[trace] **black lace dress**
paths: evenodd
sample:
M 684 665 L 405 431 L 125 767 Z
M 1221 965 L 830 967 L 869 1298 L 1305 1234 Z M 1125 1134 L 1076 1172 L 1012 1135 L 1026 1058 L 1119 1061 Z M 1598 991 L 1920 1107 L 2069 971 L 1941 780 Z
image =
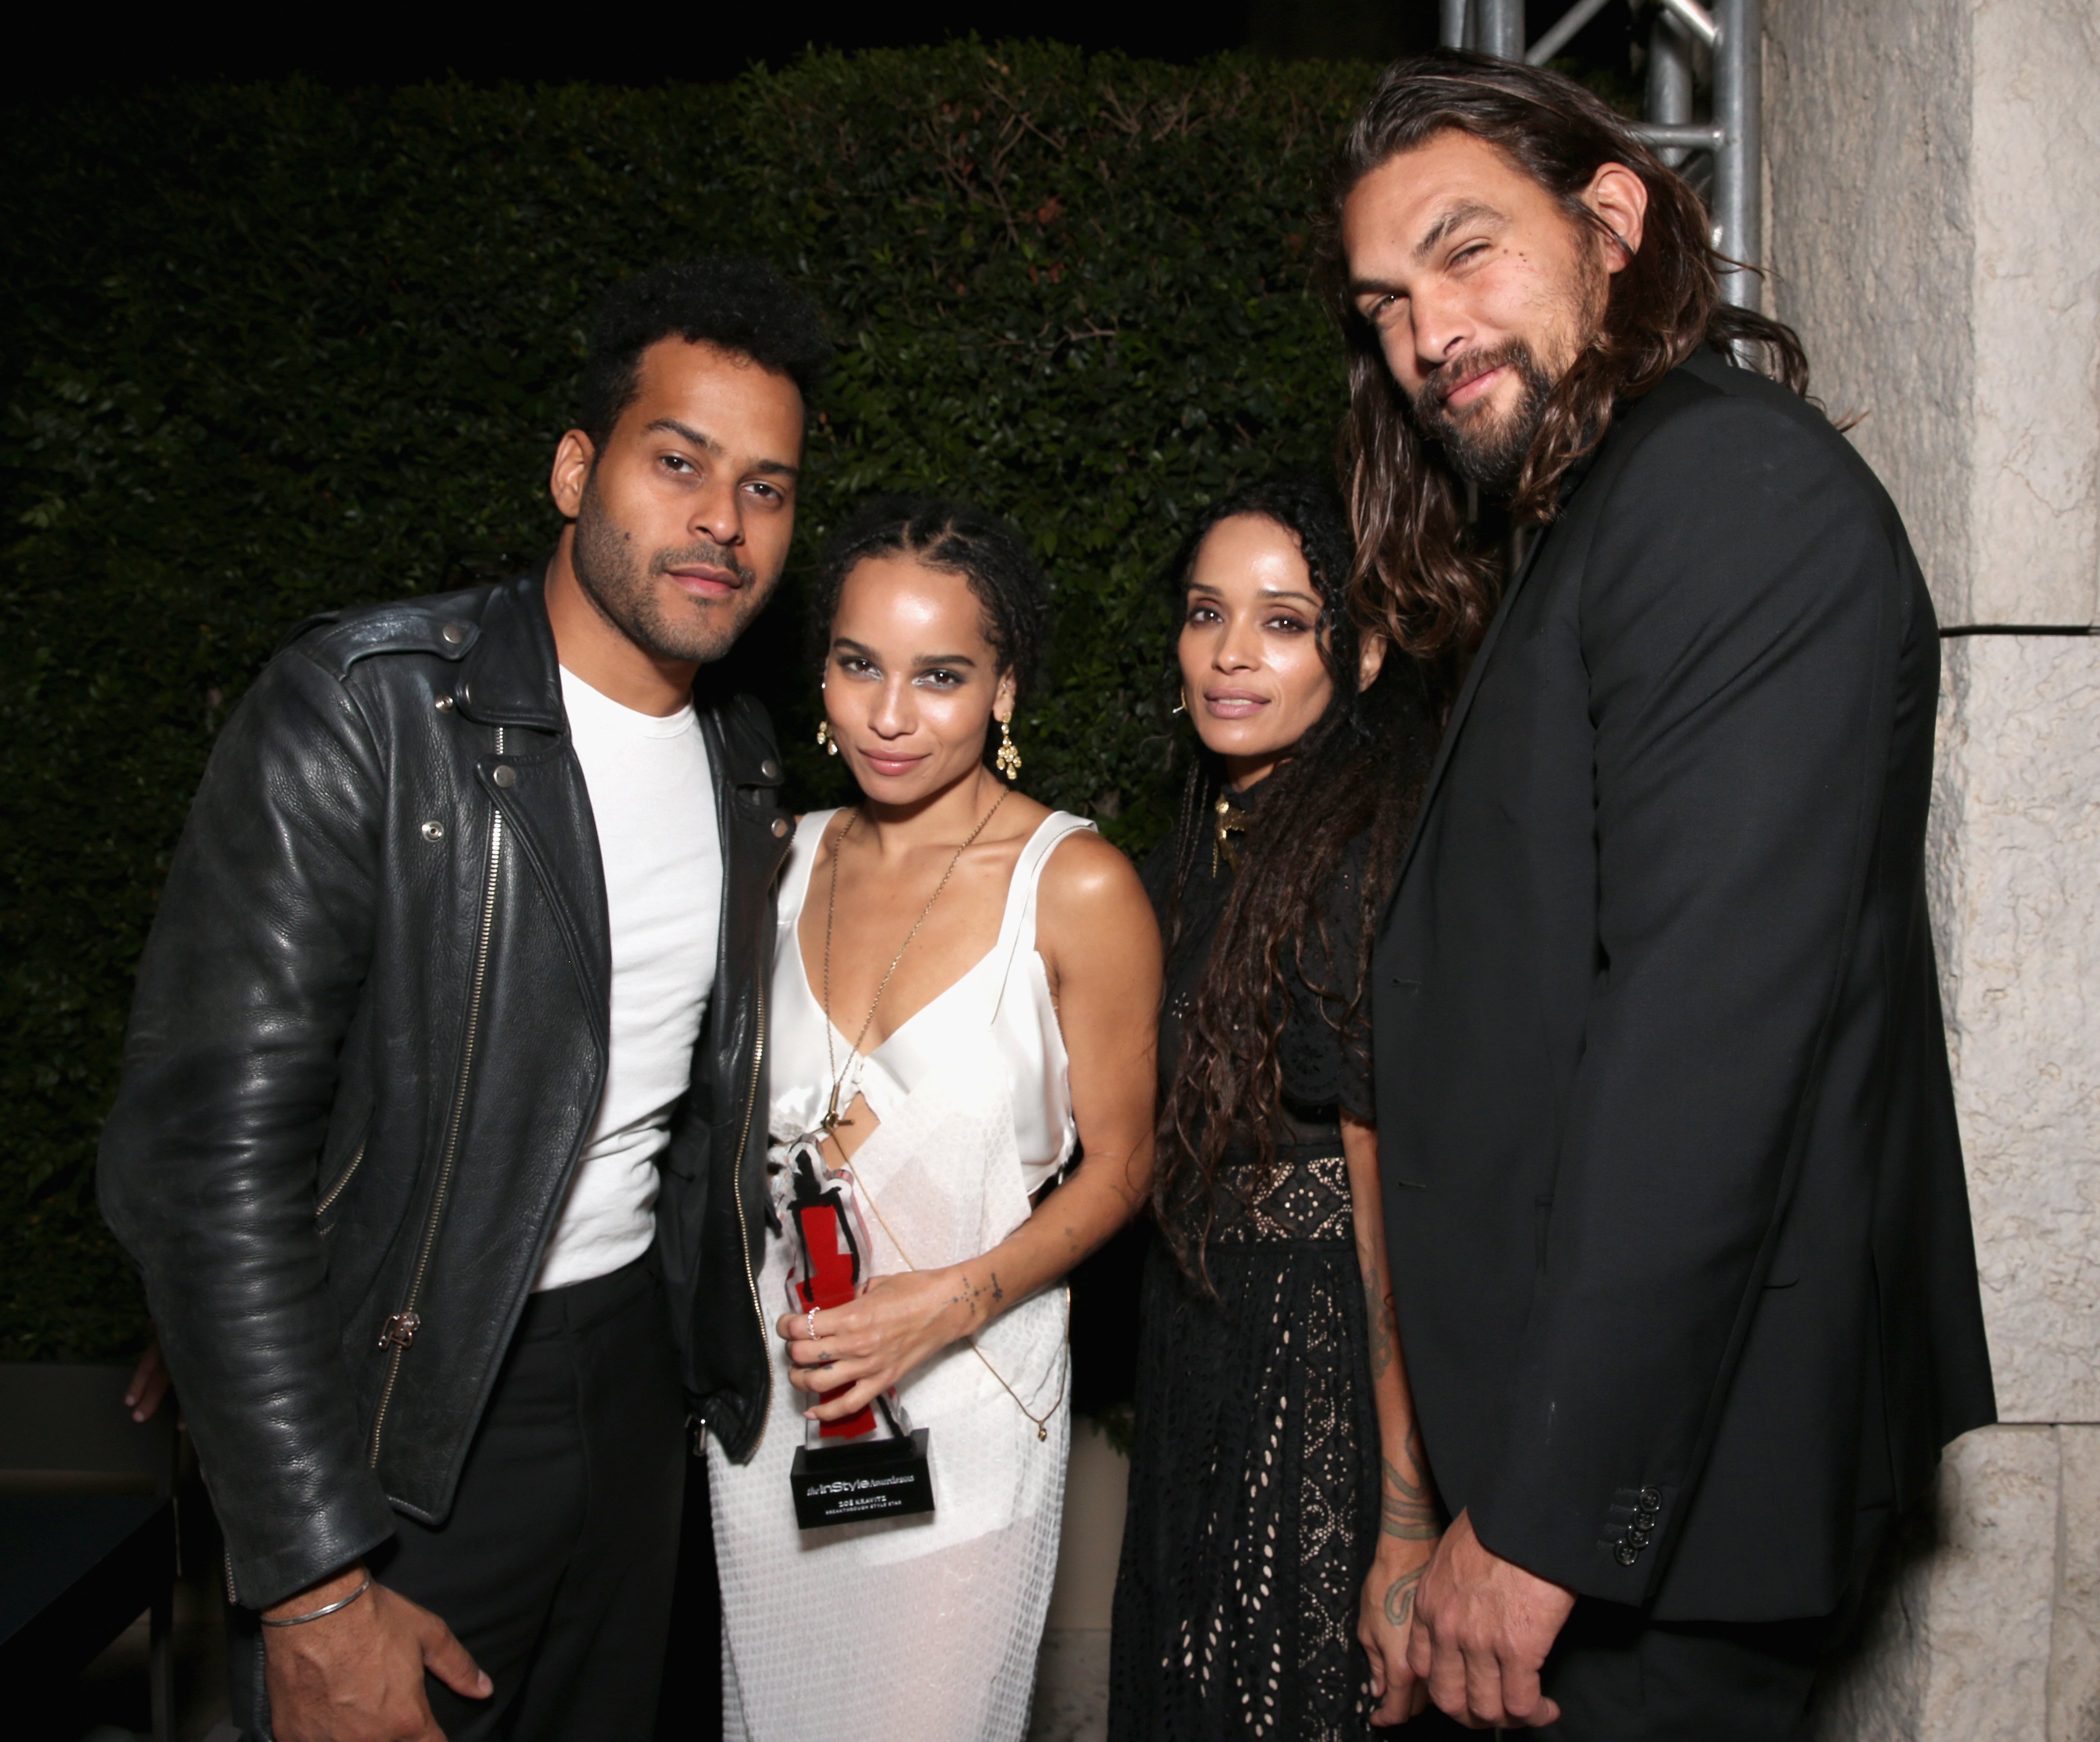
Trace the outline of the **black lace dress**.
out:
M 1188 1279 L 1156 1233 L 1146 1261 L 1140 1307 L 1134 1442 L 1128 1510 L 1114 1604 L 1110 1729 L 1111 1742 L 1205 1742 L 1229 1737 L 1360 1738 L 1371 1735 L 1367 1662 L 1356 1638 L 1359 1599 L 1377 1542 L 1379 1444 L 1367 1352 L 1366 1310 L 1338 1114 L 1371 1119 L 1367 1017 L 1344 1035 L 1321 1012 L 1313 993 L 1301 986 L 1281 1039 L 1284 1093 L 1292 1127 L 1268 1166 L 1246 1168 L 1238 1192 L 1220 1191 L 1207 1250 L 1215 1299 Z M 1229 862 L 1204 855 L 1184 893 L 1183 934 L 1168 964 L 1160 1057 L 1168 1072 L 1233 875 Z M 1329 906 L 1336 967 L 1353 972 L 1356 942 L 1333 917 L 1346 900 Z M 1156 906 L 1163 904 L 1171 842 L 1145 868 Z

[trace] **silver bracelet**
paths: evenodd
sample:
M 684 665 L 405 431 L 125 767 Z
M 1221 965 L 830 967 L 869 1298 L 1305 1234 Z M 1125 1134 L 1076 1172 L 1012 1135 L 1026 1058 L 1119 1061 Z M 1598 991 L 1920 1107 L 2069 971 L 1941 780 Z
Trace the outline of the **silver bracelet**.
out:
M 283 1628 L 305 1624 L 338 1612 L 352 1604 L 369 1589 L 373 1582 L 372 1574 L 368 1571 L 361 1584 L 348 1595 L 305 1614 L 294 1616 L 275 1619 L 258 1616 L 263 1626 Z

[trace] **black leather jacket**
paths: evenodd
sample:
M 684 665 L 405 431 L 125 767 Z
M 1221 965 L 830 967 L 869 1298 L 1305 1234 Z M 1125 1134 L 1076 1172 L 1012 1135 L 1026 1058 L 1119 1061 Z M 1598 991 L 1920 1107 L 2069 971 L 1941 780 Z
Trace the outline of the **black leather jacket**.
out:
M 138 1263 L 229 1546 L 229 1579 L 244 1603 L 278 1602 L 388 1538 L 395 1510 L 441 1520 L 596 1109 L 606 1067 L 609 1001 L 608 911 L 593 818 L 568 732 L 539 574 L 505 584 L 319 618 L 296 630 L 225 726 L 188 819 L 142 962 L 119 1096 L 102 1140 L 99 1183 L 104 1215 Z M 735 1457 L 748 1456 L 768 1404 L 768 1332 L 753 1282 L 764 1234 L 763 1040 L 776 874 L 792 832 L 769 721 L 752 699 L 696 698 L 714 774 L 726 875 L 716 985 L 662 1166 L 658 1245 L 692 1407 Z

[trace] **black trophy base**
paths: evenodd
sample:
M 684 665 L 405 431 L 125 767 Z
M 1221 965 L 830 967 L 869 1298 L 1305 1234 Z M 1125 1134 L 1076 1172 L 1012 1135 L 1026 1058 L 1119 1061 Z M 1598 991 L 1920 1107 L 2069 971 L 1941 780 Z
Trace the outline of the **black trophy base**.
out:
M 832 1448 L 803 1446 L 796 1450 L 791 1469 L 791 1485 L 799 1528 L 806 1529 L 871 1519 L 931 1513 L 935 1508 L 928 1461 L 929 1429 L 918 1428 L 907 1438 L 880 1438 Z

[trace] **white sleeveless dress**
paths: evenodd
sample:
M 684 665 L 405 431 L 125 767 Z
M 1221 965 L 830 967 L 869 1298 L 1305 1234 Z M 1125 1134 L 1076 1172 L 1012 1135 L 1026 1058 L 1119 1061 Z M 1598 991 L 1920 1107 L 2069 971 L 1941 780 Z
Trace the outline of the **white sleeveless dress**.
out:
M 1065 1294 L 1058 1286 L 1009 1308 L 970 1344 L 955 1344 L 902 1381 L 898 1393 L 914 1427 L 929 1429 L 933 1515 L 798 1530 L 788 1481 L 807 1399 L 790 1385 L 785 1346 L 776 1335 L 768 1418 L 752 1462 L 738 1466 L 710 1441 L 709 1469 L 723 1616 L 725 1736 L 737 1742 L 995 1742 L 1023 1736 L 1057 1558 L 1069 1437 Z M 956 1263 L 995 1246 L 1029 1216 L 1031 1195 L 1067 1161 L 1075 1143 L 1065 1050 L 1035 932 L 1042 867 L 1060 840 L 1091 823 L 1053 812 L 1023 846 L 993 950 L 867 1056 L 858 1086 L 880 1125 L 853 1155 L 852 1170 L 880 1215 L 867 1216 L 872 1275 Z M 769 1115 L 775 1192 L 783 1190 L 784 1145 L 817 1126 L 830 1092 L 823 1013 L 803 965 L 797 931 L 818 845 L 834 811 L 805 815 L 783 875 L 770 1004 Z M 771 1233 L 758 1286 L 770 1327 L 791 1306 L 787 1240 Z M 830 1047 L 840 1069 L 851 1059 L 850 1038 L 833 1030 Z M 1048 1431 L 1044 1438 L 989 1369 L 995 1369 Z

